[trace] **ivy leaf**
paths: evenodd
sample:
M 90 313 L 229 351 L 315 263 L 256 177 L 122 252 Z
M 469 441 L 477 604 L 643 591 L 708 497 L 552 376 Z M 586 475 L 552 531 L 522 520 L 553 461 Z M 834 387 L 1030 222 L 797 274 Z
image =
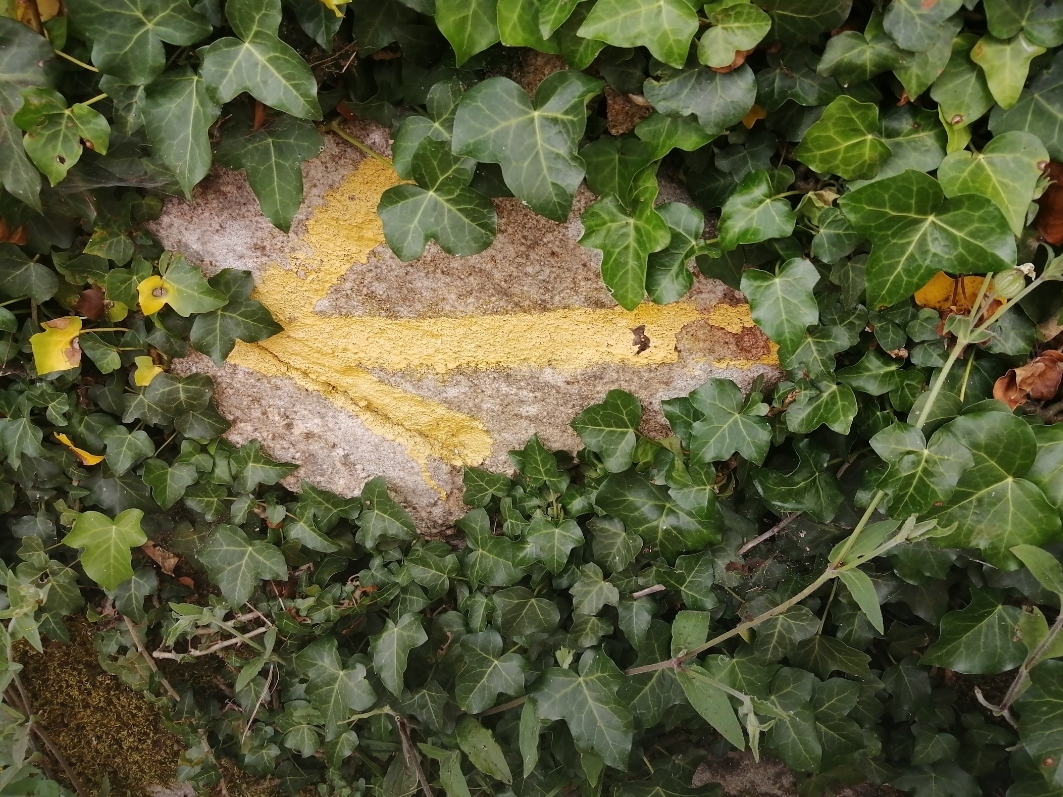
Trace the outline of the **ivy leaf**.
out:
M 169 305 L 178 315 L 185 317 L 218 309 L 226 303 L 224 295 L 214 289 L 203 276 L 200 270 L 190 264 L 178 253 L 160 258 L 161 276 L 151 276 L 139 283 L 137 289 L 141 308 L 145 315 L 153 315 Z
M 707 19 L 712 26 L 702 36 L 698 44 L 698 58 L 700 62 L 710 67 L 718 68 L 727 67 L 733 63 L 737 51 L 747 51 L 753 49 L 768 33 L 771 27 L 771 18 L 757 6 L 750 4 L 734 4 L 725 6 L 709 13 Z
M 915 52 L 921 52 L 930 49 L 937 41 L 939 27 L 961 8 L 962 0 L 938 0 L 929 4 L 921 0 L 893 0 L 887 8 L 882 23 L 885 30 L 901 48 Z
M 889 783 L 896 788 L 912 792 L 914 797 L 979 797 L 982 793 L 977 781 L 970 773 L 954 762 L 938 762 L 932 765 L 915 765 Z
M 603 572 L 598 566 L 592 563 L 587 563 L 580 568 L 580 576 L 571 589 L 573 604 L 573 611 L 577 614 L 589 616 L 595 616 L 607 605 L 617 607 L 619 600 L 619 593 L 617 587 L 605 580 Z
M 803 0 L 758 0 L 757 5 L 766 11 L 772 20 L 771 40 L 779 42 L 801 42 L 815 39 L 820 34 L 840 27 L 848 17 L 852 4 L 851 0 L 822 0 L 811 5 Z
M 233 486 L 239 492 L 251 492 L 261 484 L 270 485 L 275 484 L 295 471 L 297 467 L 295 464 L 278 462 L 263 454 L 259 440 L 252 440 L 237 449 L 230 457 L 230 465 L 234 479 Z
M 436 82 L 429 91 L 425 103 L 428 116 L 412 115 L 403 120 L 396 133 L 392 147 L 392 163 L 397 174 L 404 179 L 414 179 L 412 168 L 413 158 L 422 141 L 428 138 L 438 141 L 450 141 L 454 116 L 464 90 L 460 82 L 456 80 Z
M 406 511 L 390 497 L 385 479 L 379 476 L 371 479 L 364 485 L 360 498 L 363 508 L 358 517 L 359 530 L 354 537 L 357 543 L 372 551 L 389 549 L 417 539 L 416 527 L 412 519 Z
M 404 184 L 387 189 L 382 196 L 377 209 L 384 226 L 384 234 L 389 246 L 401 260 L 408 261 L 421 257 L 430 238 L 437 240 L 444 251 L 454 255 L 470 255 L 483 251 L 493 241 L 497 223 L 497 217 L 493 206 L 487 197 L 469 186 L 474 176 L 474 169 L 467 160 L 452 155 L 446 142 L 425 139 L 418 147 L 411 164 L 411 170 L 417 185 Z
M 816 73 L 815 67 L 819 59 L 808 46 L 787 47 L 780 53 L 768 54 L 768 68 L 760 70 L 756 76 L 757 93 L 755 102 L 768 111 L 774 111 L 790 100 L 807 107 L 825 105 L 840 94 L 841 90 L 836 80 Z
M 630 711 L 618 697 L 618 692 L 624 681 L 624 676 L 603 652 L 591 649 L 583 652 L 578 665 L 578 671 L 549 667 L 537 682 L 533 695 L 536 700 L 539 716 L 546 720 L 565 720 L 578 748 L 595 752 L 607 765 L 620 769 L 626 769 L 632 740 L 633 723 Z
M 1058 6 L 1036 2 L 1036 0 L 988 0 L 984 4 L 987 25 L 990 33 L 1000 39 L 1008 39 L 1022 31 L 1032 41 L 1046 47 L 1056 47 L 1063 43 L 1063 23 Z
M 946 200 L 939 184 L 927 175 L 908 170 L 899 175 L 870 183 L 842 197 L 838 203 L 855 230 L 871 239 L 873 246 L 867 265 L 866 288 L 869 303 L 873 308 L 894 304 L 911 295 L 935 274 L 943 260 L 957 273 L 982 273 L 1004 269 L 1014 263 L 1016 257 L 1015 242 L 1005 218 L 991 200 L 983 196 L 965 194 Z
M 882 165 L 891 155 L 891 149 L 878 135 L 879 119 L 877 106 L 872 103 L 864 103 L 844 94 L 832 101 L 825 109 L 822 116 L 808 130 L 794 153 L 796 158 L 820 174 L 838 174 L 848 180 L 873 177 Z
M 467 506 L 476 507 L 486 506 L 495 497 L 504 497 L 510 489 L 510 480 L 503 474 L 493 473 L 482 469 L 466 467 L 463 472 L 463 482 L 464 488 L 463 501 Z
M 1056 53 L 1049 68 L 1036 76 L 1014 106 L 1008 109 L 995 108 L 990 117 L 990 129 L 995 136 L 1011 131 L 1022 131 L 1034 134 L 1045 146 L 1054 161 L 1063 161 L 1063 53 Z
M 529 635 L 548 633 L 556 629 L 560 621 L 559 608 L 548 598 L 535 598 L 530 590 L 525 587 L 513 587 L 495 592 L 490 598 L 495 610 L 493 619 L 503 634 L 509 637 L 521 637 Z
M 938 432 L 931 439 L 929 447 L 922 432 L 905 423 L 897 423 L 875 434 L 870 441 L 873 449 L 889 466 L 878 487 L 886 492 L 890 500 L 890 517 L 903 518 L 913 514 L 921 514 L 936 504 L 941 504 L 951 497 L 963 472 L 974 463 L 970 453 L 951 436 Z
M 1040 584 L 1047 590 L 1063 597 L 1063 566 L 1053 555 L 1038 547 L 1027 545 L 1019 545 L 1012 548 L 1012 553 L 1016 555 L 1031 572 Z
M 14 244 L 0 242 L 0 291 L 11 297 L 29 297 L 38 303 L 42 303 L 58 292 L 59 282 L 56 273 L 45 265 L 29 258 Z
M 34 366 L 40 375 L 78 368 L 81 360 L 81 350 L 77 341 L 81 331 L 81 318 L 74 316 L 66 316 L 42 323 L 43 332 L 36 333 L 29 338 L 33 354 Z
M 500 693 L 512 697 L 521 696 L 524 691 L 525 674 L 528 670 L 527 659 L 516 653 L 502 653 L 503 645 L 501 636 L 493 628 L 479 633 L 465 635 L 460 642 L 461 664 L 456 677 L 455 698 L 461 708 L 471 714 L 478 714 L 494 706 Z
M 824 425 L 840 434 L 847 435 L 858 410 L 855 394 L 849 385 L 842 383 L 820 382 L 810 383 L 806 382 L 800 388 L 796 399 L 789 406 L 785 414 L 787 428 L 796 434 L 807 434 Z
M 1002 41 L 988 35 L 983 37 L 971 50 L 970 57 L 984 72 L 989 90 L 1001 108 L 1006 109 L 1013 107 L 1019 99 L 1026 81 L 1031 61 L 1039 55 L 1045 52 L 1045 48 L 1034 44 L 1020 34 L 1008 41 Z
M 782 238 L 790 236 L 796 224 L 796 216 L 789 202 L 781 196 L 783 189 L 793 181 L 793 172 L 787 167 L 783 167 L 772 175 L 762 169 L 755 170 L 745 176 L 734 191 L 723 204 L 718 230 L 720 245 L 725 251 L 734 249 L 740 244 L 751 244 L 774 238 Z
M 139 461 L 154 454 L 156 448 L 147 433 L 142 430 L 130 432 L 123 426 L 116 425 L 104 429 L 100 434 L 100 438 L 106 445 L 106 459 L 108 466 L 114 475 L 120 476 L 126 473 Z
M 481 508 L 476 508 L 456 522 L 456 527 L 466 535 L 469 550 L 465 560 L 465 573 L 475 582 L 493 586 L 510 586 L 517 583 L 525 575 L 525 569 L 534 562 L 528 546 L 517 543 L 505 537 L 497 537 L 492 534 L 490 521 L 486 512 Z
M 707 551 L 678 557 L 673 571 L 662 568 L 658 571 L 661 582 L 667 587 L 679 593 L 685 607 L 690 610 L 710 611 L 720 603 L 712 591 L 716 562 L 712 554 Z
M 695 664 L 686 666 L 678 672 L 678 680 L 689 703 L 703 718 L 729 742 L 740 750 L 745 749 L 745 738 L 740 725 L 726 693 L 705 669 Z
M 808 608 L 799 605 L 791 608 L 762 622 L 758 627 L 753 648 L 755 654 L 762 662 L 774 662 L 780 660 L 796 647 L 798 643 L 811 637 L 817 633 L 819 628 L 819 620 Z
M 162 509 L 168 509 L 184 496 L 185 490 L 197 481 L 199 475 L 195 467 L 190 463 L 176 463 L 169 465 L 160 459 L 149 459 L 144 463 L 143 480 L 151 489 L 153 498 Z
M 705 416 L 691 427 L 690 454 L 704 462 L 727 461 L 735 452 L 758 465 L 766 456 L 772 438 L 767 422 L 761 416 L 767 413 L 767 407 L 759 402 L 747 407 L 738 386 L 728 380 L 712 379 L 692 393 L 690 397 L 692 404 Z
M 529 546 L 531 554 L 535 559 L 542 562 L 551 573 L 558 574 L 565 568 L 571 551 L 584 542 L 584 536 L 578 524 L 572 519 L 563 520 L 558 523 L 541 516 L 534 517 L 523 537 Z
M 301 675 L 309 680 L 305 694 L 315 709 L 321 712 L 327 726 L 333 729 L 349 718 L 351 711 L 363 711 L 371 707 L 376 701 L 376 696 L 366 677 L 365 667 L 360 663 L 348 668 L 343 667 L 339 657 L 336 637 L 326 636 L 314 640 L 296 655 L 295 663 Z
M 79 513 L 70 531 L 62 540 L 63 544 L 73 548 L 83 548 L 80 559 L 87 575 L 104 589 L 115 590 L 120 584 L 133 576 L 130 549 L 144 544 L 148 539 L 140 526 L 144 513 L 139 509 L 132 508 L 119 513 L 113 520 L 105 515 L 92 511 Z
M 819 74 L 837 79 L 843 86 L 858 84 L 886 71 L 900 70 L 908 59 L 889 36 L 880 33 L 873 35 L 852 31 L 844 31 L 829 39 L 817 68 Z
M 225 7 L 226 17 L 233 31 L 240 38 L 227 37 L 216 40 L 199 52 L 202 62 L 200 73 L 212 97 L 220 104 L 227 103 L 243 92 L 247 92 L 264 104 L 290 115 L 303 119 L 321 119 L 321 110 L 317 100 L 317 83 L 309 67 L 294 49 L 280 40 L 277 34 L 281 21 L 281 0 L 227 0 Z
M 819 321 L 819 312 L 813 289 L 821 277 L 814 265 L 809 260 L 796 258 L 787 261 L 779 267 L 775 275 L 756 269 L 750 269 L 743 272 L 740 291 L 748 298 L 753 319 L 764 332 L 783 349 L 795 350 L 803 339 L 806 328 Z
M 246 120 L 241 120 L 226 130 L 217 151 L 218 162 L 229 168 L 245 170 L 250 185 L 259 201 L 263 214 L 277 227 L 287 233 L 302 201 L 303 189 L 301 163 L 319 154 L 323 145 L 322 138 L 312 123 L 285 116 L 270 121 L 256 132 Z
M 993 107 L 994 101 L 985 79 L 984 72 L 971 61 L 968 52 L 964 48 L 954 51 L 946 67 L 934 83 L 930 93 L 932 98 L 938 103 L 938 114 L 947 131 L 951 134 L 968 126 L 980 118 Z
M 190 8 L 187 0 L 126 0 L 119 5 L 103 0 L 71 0 L 65 7 L 74 31 L 84 35 L 92 44 L 92 61 L 103 73 L 115 76 L 130 84 L 141 85 L 149 84 L 163 72 L 166 58 L 164 43 L 184 47 L 190 46 L 211 34 L 213 28 L 203 16 Z
M 722 73 L 700 66 L 676 70 L 665 70 L 660 78 L 645 80 L 642 93 L 657 111 L 668 116 L 685 118 L 694 115 L 707 134 L 714 138 L 743 119 L 754 105 L 756 94 L 756 79 L 748 66 L 744 65 L 733 71 Z
M 580 37 L 602 41 L 617 47 L 633 47 L 646 46 L 655 58 L 677 68 L 682 68 L 686 61 L 692 38 L 699 26 L 694 3 L 683 0 L 598 0 L 576 34 Z
M 850 570 L 842 570 L 838 575 L 863 613 L 880 634 L 885 634 L 883 619 L 879 600 L 873 582 L 864 572 L 854 568 Z
M 242 530 L 234 526 L 223 524 L 216 526 L 206 544 L 197 552 L 197 556 L 208 570 L 213 583 L 217 584 L 227 602 L 232 606 L 240 606 L 246 602 L 261 579 L 286 580 L 288 576 L 287 565 L 279 548 L 264 541 L 250 541 Z
M 58 92 L 45 88 L 28 88 L 22 91 L 23 103 L 11 118 L 17 126 L 26 132 L 23 142 L 26 152 L 35 165 L 49 178 L 50 184 L 54 186 L 65 178 L 67 173 L 80 159 L 85 142 L 102 155 L 106 154 L 110 135 L 110 128 L 105 117 L 87 105 L 76 103 L 68 109 L 66 99 Z
M 688 550 L 698 550 L 710 543 L 719 541 L 721 529 L 718 523 L 702 520 L 680 505 L 670 496 L 666 488 L 652 483 L 633 471 L 609 475 L 600 487 L 595 498 L 595 504 L 601 511 L 622 521 L 628 532 L 639 535 L 646 545 L 660 548 L 665 557 L 672 561 L 679 554 Z
M 534 104 L 520 86 L 507 78 L 491 78 L 476 85 L 465 94 L 455 116 L 453 132 L 453 152 L 483 162 L 500 164 L 506 184 L 514 194 L 538 213 L 556 221 L 564 221 L 569 214 L 575 190 L 584 177 L 583 164 L 576 153 L 586 122 L 586 102 L 600 91 L 602 82 L 576 71 L 567 70 L 552 74 L 541 83 L 535 93 Z
M 626 211 L 618 198 L 614 194 L 594 202 L 580 217 L 585 231 L 580 240 L 582 246 L 601 251 L 603 256 L 601 267 L 602 278 L 616 302 L 629 311 L 641 304 L 645 294 L 649 254 L 666 248 L 671 237 L 667 223 L 648 201 L 640 204 L 633 214 Z
M 496 10 L 501 42 L 508 47 L 528 47 L 540 52 L 557 54 L 560 50 L 556 40 L 544 37 L 540 29 L 540 0 L 499 0 Z
M 971 588 L 971 602 L 965 609 L 948 613 L 941 621 L 939 639 L 927 649 L 919 663 L 926 665 L 943 667 L 952 671 L 970 674 L 992 674 L 1004 672 L 1020 665 L 1026 659 L 1027 651 L 1017 630 L 1023 612 L 1019 607 L 1004 605 L 987 590 Z
M 949 64 L 952 54 L 952 44 L 964 22 L 958 14 L 938 26 L 936 42 L 925 51 L 905 55 L 903 64 L 894 69 L 894 73 L 909 97 L 913 99 L 918 97 L 931 87 Z
M 947 197 L 955 197 L 961 194 L 976 194 L 990 198 L 1004 214 L 1014 235 L 1020 235 L 1045 162 L 1049 159 L 1048 152 L 1036 137 L 1028 133 L 1013 131 L 994 136 L 979 154 L 962 150 L 948 154 L 939 166 L 938 179 Z
M 1063 661 L 1044 661 L 1030 672 L 1031 685 L 1017 700 L 1015 706 L 1020 715 L 1019 730 L 1020 742 L 1032 759 L 1042 764 L 1041 770 L 1049 787 L 1055 787 L 1063 776 L 1063 696 Z
M 370 640 L 374 669 L 387 689 L 396 696 L 400 695 L 404 689 L 403 676 L 407 666 L 407 660 L 409 652 L 425 643 L 428 637 L 422 627 L 420 616 L 411 612 L 402 616 L 397 623 L 390 619 L 385 621 L 384 629 Z
M 613 573 L 624 569 L 634 560 L 643 547 L 643 541 L 639 536 L 626 531 L 623 523 L 616 518 L 596 517 L 587 522 L 591 535 L 591 548 L 593 555 L 593 560 L 607 572 Z
M 224 269 L 207 280 L 209 286 L 228 301 L 221 307 L 213 311 L 197 314 L 188 338 L 196 350 L 209 355 L 218 367 L 222 365 L 235 346 L 236 341 L 257 342 L 280 332 L 282 328 L 273 318 L 265 306 L 250 297 L 254 285 L 249 272 L 242 272 L 231 269 Z
M 512 784 L 512 775 L 505 757 L 492 732 L 471 717 L 465 715 L 458 724 L 456 735 L 458 745 L 477 769 L 488 776 L 508 784 Z
M 676 301 L 683 297 L 694 284 L 694 276 L 687 263 L 698 253 L 705 228 L 704 216 L 698 209 L 679 202 L 669 202 L 658 207 L 657 212 L 669 226 L 671 238 L 668 245 L 664 250 L 650 254 L 648 259 L 646 281 L 646 291 L 653 302 L 663 304 Z
M 212 157 L 208 130 L 220 114 L 220 107 L 211 100 L 203 79 L 186 67 L 179 67 L 169 71 L 155 80 L 147 87 L 142 108 L 145 130 L 155 152 L 174 173 L 186 198 L 190 200 L 192 188 L 209 172 Z
M 847 384 L 855 390 L 875 396 L 883 395 L 895 389 L 900 383 L 898 369 L 900 364 L 875 349 L 871 349 L 855 364 L 837 371 L 836 375 L 839 381 Z
M 828 522 L 834 518 L 843 499 L 834 474 L 825 469 L 829 455 L 810 440 L 801 440 L 794 445 L 798 458 L 798 467 L 788 474 L 770 468 L 759 468 L 753 471 L 753 482 L 757 490 L 775 511 L 780 513 L 791 512 L 807 512 L 822 522 Z
M 474 55 L 486 49 L 500 40 L 497 18 L 497 0 L 435 0 L 435 22 L 455 51 L 456 66 L 459 67 Z
M 642 415 L 641 405 L 633 395 L 621 390 L 610 390 L 601 404 L 592 405 L 576 416 L 570 424 L 580 437 L 586 447 L 600 455 L 606 468 L 611 472 L 621 472 L 630 467 L 635 446 L 636 434 Z

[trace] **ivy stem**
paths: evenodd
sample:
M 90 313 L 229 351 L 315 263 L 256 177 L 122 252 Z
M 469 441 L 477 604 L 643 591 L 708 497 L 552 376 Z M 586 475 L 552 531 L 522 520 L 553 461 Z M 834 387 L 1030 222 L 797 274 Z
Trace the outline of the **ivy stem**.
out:
M 10 299 L 0 303 L 0 308 L 16 302 L 24 300 L 27 297 L 16 297 L 18 298 Z
M 84 330 L 85 333 L 93 333 L 116 332 L 129 332 L 129 330 L 125 328 L 92 328 Z
M 98 74 L 99 69 L 76 58 L 60 50 L 55 50 L 55 53 L 62 58 L 76 65 Z
M 1063 606 L 1061 611 L 1043 640 L 1027 658 L 1020 667 L 999 708 L 1002 714 L 1006 715 L 1012 704 L 1018 697 L 1029 675 L 1030 669 L 1037 664 L 1039 659 L 1052 644 L 1063 629 Z
M 108 98 L 108 94 L 102 93 L 78 104 L 85 106 L 89 106 L 95 103 L 103 100 Z
M 342 139 L 353 146 L 358 149 L 366 155 L 385 164 L 394 170 L 393 162 L 389 159 L 381 155 L 373 150 L 365 144 L 342 130 L 337 121 L 334 121 L 325 128 L 338 135 Z

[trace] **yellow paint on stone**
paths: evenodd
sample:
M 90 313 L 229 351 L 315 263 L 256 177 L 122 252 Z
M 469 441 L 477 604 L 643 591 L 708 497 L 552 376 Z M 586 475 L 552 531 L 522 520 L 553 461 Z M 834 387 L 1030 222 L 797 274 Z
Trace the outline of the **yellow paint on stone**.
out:
M 302 247 L 289 254 L 293 269 L 270 266 L 254 295 L 268 307 L 285 331 L 259 344 L 238 344 L 228 361 L 267 375 L 287 377 L 357 415 L 373 432 L 402 445 L 423 468 L 432 456 L 454 465 L 479 464 L 491 454 L 492 440 L 482 421 L 425 397 L 387 385 L 366 370 L 447 372 L 459 369 L 484 369 L 526 366 L 577 370 L 605 362 L 643 367 L 677 361 L 676 337 L 685 325 L 701 319 L 735 334 L 754 325 L 747 306 L 717 305 L 704 312 L 687 300 L 663 306 L 646 303 L 630 312 L 618 307 L 604 309 L 570 308 L 542 312 L 406 319 L 366 316 L 351 318 L 316 315 L 314 307 L 351 268 L 366 263 L 370 252 L 385 241 L 376 208 L 382 192 L 400 181 L 388 165 L 368 158 L 331 193 L 308 221 Z M 642 324 L 652 347 L 638 355 L 632 329 Z M 778 363 L 773 351 L 768 357 L 741 364 Z

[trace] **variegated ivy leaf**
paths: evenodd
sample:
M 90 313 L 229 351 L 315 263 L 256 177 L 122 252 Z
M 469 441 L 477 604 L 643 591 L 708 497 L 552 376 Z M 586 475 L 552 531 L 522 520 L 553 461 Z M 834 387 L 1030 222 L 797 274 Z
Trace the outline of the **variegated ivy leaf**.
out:
M 66 99 L 56 91 L 43 88 L 28 88 L 22 92 L 22 106 L 12 117 L 15 124 L 26 133 L 22 141 L 26 152 L 40 171 L 46 175 L 53 186 L 64 179 L 67 173 L 80 159 L 83 149 L 83 143 L 102 155 L 106 154 L 110 136 L 110 127 L 104 116 L 86 104 L 76 103 L 68 109 Z

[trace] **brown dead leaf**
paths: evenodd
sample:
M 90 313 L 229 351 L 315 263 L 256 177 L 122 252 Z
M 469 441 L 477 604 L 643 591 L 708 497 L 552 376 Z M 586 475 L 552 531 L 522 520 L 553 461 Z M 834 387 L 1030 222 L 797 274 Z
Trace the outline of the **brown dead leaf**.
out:
M 1063 163 L 1049 162 L 1045 171 L 1052 182 L 1038 200 L 1039 210 L 1035 222 L 1039 233 L 1046 242 L 1054 246 L 1063 244 Z
M 1039 401 L 1047 401 L 1052 399 L 1058 394 L 1063 374 L 1063 352 L 1050 350 L 1043 353 L 1025 366 L 1010 370 L 994 382 L 993 397 L 1006 403 L 1013 410 L 1029 398 Z
M 28 226 L 24 225 L 12 229 L 3 219 L 0 219 L 0 243 L 12 243 L 18 245 L 24 245 L 27 241 Z
M 750 48 L 752 49 L 736 51 L 735 56 L 731 64 L 723 67 L 710 67 L 715 73 L 728 73 L 738 68 L 744 64 L 747 58 L 756 48 Z
M 938 272 L 928 283 L 914 293 L 914 299 L 918 306 L 955 314 L 965 314 L 969 313 L 982 285 L 983 278 L 979 276 L 954 278 L 943 272 Z
M 767 118 L 767 113 L 765 109 L 758 105 L 754 105 L 742 120 L 743 126 L 750 130 L 756 122 L 756 121 Z
M 141 550 L 150 558 L 158 564 L 163 571 L 168 575 L 174 575 L 174 568 L 181 562 L 180 557 L 156 545 L 150 540 L 141 546 Z
M 77 301 L 73 307 L 74 311 L 80 315 L 94 321 L 99 319 L 104 315 L 105 309 L 105 297 L 104 293 L 100 288 L 93 286 L 81 292 Z

